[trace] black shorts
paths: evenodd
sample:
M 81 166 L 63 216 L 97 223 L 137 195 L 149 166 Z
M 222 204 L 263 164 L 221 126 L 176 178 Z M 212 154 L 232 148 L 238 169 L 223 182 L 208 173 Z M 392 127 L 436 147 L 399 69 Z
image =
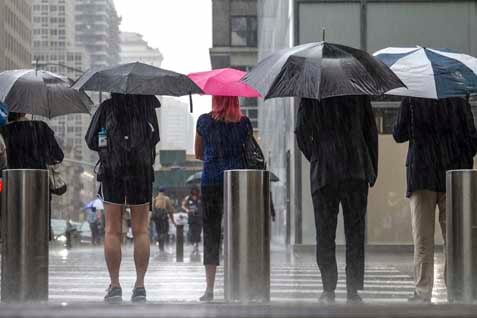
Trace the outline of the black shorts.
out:
M 105 203 L 109 203 L 125 205 L 142 205 L 150 203 L 152 198 L 152 178 L 148 176 L 127 176 L 125 177 L 114 177 L 106 178 L 101 182 L 101 186 L 99 192 L 99 196 Z

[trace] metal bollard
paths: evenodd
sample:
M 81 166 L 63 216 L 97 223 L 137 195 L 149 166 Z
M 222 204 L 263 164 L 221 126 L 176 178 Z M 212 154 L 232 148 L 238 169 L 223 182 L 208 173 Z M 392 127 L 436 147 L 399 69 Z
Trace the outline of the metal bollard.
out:
M 456 302 L 471 303 L 477 299 L 477 170 L 454 170 L 447 172 L 447 180 L 446 190 L 447 204 L 446 208 L 447 214 L 446 218 L 447 228 L 446 242 L 447 246 L 446 250 L 447 256 L 447 276 L 448 298 L 449 302 Z
M 21 302 L 48 301 L 48 245 L 49 187 L 48 170 L 4 170 L 3 175 L 4 185 L 2 203 L 2 231 L 3 235 L 2 256 L 1 297 L 3 302 Z
M 239 302 L 243 303 L 254 302 L 270 302 L 270 175 L 268 171 L 256 170 L 230 170 L 225 172 L 224 181 L 225 241 L 224 279 L 225 301 L 230 302 Z
M 184 225 L 180 225 L 178 224 L 176 228 L 176 262 L 183 262 L 184 260 Z

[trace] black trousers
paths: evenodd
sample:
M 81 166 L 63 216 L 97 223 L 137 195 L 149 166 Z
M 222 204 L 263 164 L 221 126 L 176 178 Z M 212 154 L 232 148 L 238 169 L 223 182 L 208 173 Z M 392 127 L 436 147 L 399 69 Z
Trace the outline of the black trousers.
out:
M 357 180 L 352 180 L 334 185 L 329 185 L 324 187 L 312 194 L 315 218 L 317 249 L 317 262 L 321 273 L 324 291 L 334 291 L 336 288 L 338 276 L 335 247 L 335 243 L 338 213 L 340 202 L 342 207 L 343 212 L 346 243 L 346 283 L 348 291 L 355 291 L 363 289 L 364 283 L 364 272 L 365 256 L 364 252 L 367 202 L 368 192 L 368 185 L 365 181 Z
M 210 186 L 202 186 L 202 196 L 203 218 L 204 249 L 204 265 L 219 265 L 220 257 L 220 250 L 222 229 L 221 226 L 223 214 L 223 185 L 212 185 Z
M 165 216 L 154 220 L 156 228 L 157 235 L 157 239 L 159 244 L 159 249 L 160 251 L 164 251 L 164 246 L 165 244 L 168 240 L 169 227 L 169 223 L 168 216 Z

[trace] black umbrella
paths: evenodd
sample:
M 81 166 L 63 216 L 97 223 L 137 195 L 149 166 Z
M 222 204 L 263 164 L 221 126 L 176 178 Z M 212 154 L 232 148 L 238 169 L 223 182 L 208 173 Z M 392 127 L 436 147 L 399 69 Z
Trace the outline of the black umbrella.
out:
M 96 69 L 92 69 L 88 71 L 76 81 L 72 87 L 79 90 L 100 91 L 125 94 L 182 96 L 193 94 L 203 94 L 203 91 L 191 80 L 185 75 L 138 62 L 133 63 L 123 64 L 112 67 Z
M 320 99 L 336 96 L 353 95 L 380 95 L 392 89 L 405 86 L 397 76 L 383 63 L 364 51 L 341 45 L 324 42 L 306 44 L 278 51 L 270 55 L 257 64 L 242 80 L 242 81 L 258 90 L 265 99 L 277 97 L 298 97 Z
M 70 87 L 71 81 L 66 77 L 46 71 L 30 69 L 12 70 L 0 73 L 0 101 L 4 102 L 10 112 L 26 113 L 50 118 L 73 113 L 90 113 L 93 103 L 85 93 L 76 91 Z
M 199 171 L 190 176 L 186 181 L 186 184 L 190 184 L 190 185 L 194 184 L 198 184 L 201 182 L 202 172 L 203 171 Z M 272 172 L 270 172 L 270 181 L 273 182 L 278 182 L 279 180 L 279 178 Z

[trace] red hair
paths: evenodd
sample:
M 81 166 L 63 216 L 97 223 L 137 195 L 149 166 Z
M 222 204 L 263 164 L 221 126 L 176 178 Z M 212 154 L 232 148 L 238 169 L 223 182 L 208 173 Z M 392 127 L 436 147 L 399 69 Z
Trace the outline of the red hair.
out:
M 223 120 L 229 122 L 236 122 L 240 121 L 243 116 L 240 107 L 239 100 L 237 96 L 213 96 L 212 101 L 212 110 L 211 114 L 214 119 Z

